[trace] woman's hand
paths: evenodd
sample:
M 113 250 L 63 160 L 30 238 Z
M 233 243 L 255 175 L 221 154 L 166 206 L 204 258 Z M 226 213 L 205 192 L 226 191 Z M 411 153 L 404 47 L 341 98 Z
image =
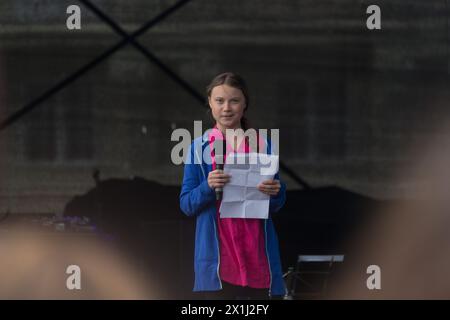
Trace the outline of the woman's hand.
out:
M 257 185 L 258 190 L 270 196 L 276 196 L 279 192 L 281 188 L 281 185 L 279 180 L 266 180 Z
M 223 187 L 230 179 L 230 175 L 223 173 L 223 170 L 213 170 L 215 171 L 211 171 L 208 175 L 208 185 L 213 189 Z

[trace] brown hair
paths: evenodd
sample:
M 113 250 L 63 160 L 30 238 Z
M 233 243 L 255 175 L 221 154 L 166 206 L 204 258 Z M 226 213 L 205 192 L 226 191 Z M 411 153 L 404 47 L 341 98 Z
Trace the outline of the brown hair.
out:
M 206 92 L 208 99 L 211 95 L 212 91 L 214 87 L 226 84 L 227 85 L 241 90 L 245 98 L 245 102 L 246 106 L 245 107 L 244 112 L 248 109 L 250 101 L 249 99 L 248 88 L 243 78 L 239 75 L 235 73 L 230 72 L 226 72 L 216 76 L 210 83 L 206 88 Z M 248 119 L 244 116 L 242 116 L 241 121 L 241 126 L 244 131 L 250 128 Z M 211 110 L 208 108 L 208 113 Z M 208 102 L 207 102 L 206 102 L 208 107 Z

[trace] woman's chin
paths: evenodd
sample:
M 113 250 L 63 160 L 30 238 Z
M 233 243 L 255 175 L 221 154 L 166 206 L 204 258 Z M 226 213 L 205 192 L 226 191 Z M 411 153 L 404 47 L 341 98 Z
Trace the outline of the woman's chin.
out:
M 220 123 L 222 127 L 229 129 L 239 128 L 239 123 L 233 120 L 222 120 Z

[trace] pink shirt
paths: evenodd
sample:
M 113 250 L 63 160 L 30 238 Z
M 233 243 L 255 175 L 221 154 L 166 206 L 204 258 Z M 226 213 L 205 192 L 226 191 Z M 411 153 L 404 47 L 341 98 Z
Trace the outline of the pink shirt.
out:
M 266 252 L 263 225 L 264 221 L 260 219 L 226 218 L 220 218 L 219 213 L 220 201 L 217 201 L 217 219 L 220 248 L 220 264 L 219 271 L 221 280 L 235 285 L 246 286 L 254 288 L 269 288 L 270 284 L 270 275 L 268 262 Z M 223 140 L 223 134 L 216 128 L 213 129 L 209 136 L 210 147 L 213 145 L 214 140 L 219 139 Z M 244 152 L 248 153 L 251 149 L 246 141 L 237 148 L 236 152 Z M 226 153 L 234 152 L 233 147 L 227 144 Z M 214 155 L 212 155 L 212 159 L 213 171 L 216 167 Z

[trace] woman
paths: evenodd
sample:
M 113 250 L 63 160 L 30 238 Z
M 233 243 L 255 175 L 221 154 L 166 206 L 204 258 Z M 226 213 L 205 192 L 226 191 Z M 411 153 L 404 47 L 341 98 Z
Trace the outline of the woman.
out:
M 245 82 L 239 75 L 232 73 L 224 73 L 215 77 L 207 88 L 208 101 L 215 124 L 214 128 L 192 143 L 188 157 L 192 159 L 197 158 L 198 162 L 190 161 L 186 162 L 180 198 L 180 207 L 187 216 L 196 216 L 195 257 L 194 265 L 195 275 L 194 291 L 207 291 L 206 298 L 221 298 L 225 299 L 246 298 L 265 298 L 285 295 L 286 289 L 282 275 L 277 236 L 271 219 L 254 219 L 220 218 L 219 214 L 220 200 L 216 200 L 214 188 L 223 187 L 231 178 L 221 170 L 217 170 L 212 145 L 216 139 L 223 139 L 226 129 L 248 129 L 247 121 L 244 115 L 249 105 L 248 91 Z M 277 212 L 285 202 L 285 185 L 279 181 L 278 172 L 274 179 L 264 181 L 256 187 L 270 197 L 269 213 Z M 225 155 L 231 152 L 257 152 L 251 149 L 248 142 L 241 134 L 232 144 L 227 141 Z M 211 155 L 211 161 L 200 160 L 199 155 Z M 270 143 L 266 142 L 268 153 L 270 153 Z M 200 152 L 195 146 L 201 144 Z

